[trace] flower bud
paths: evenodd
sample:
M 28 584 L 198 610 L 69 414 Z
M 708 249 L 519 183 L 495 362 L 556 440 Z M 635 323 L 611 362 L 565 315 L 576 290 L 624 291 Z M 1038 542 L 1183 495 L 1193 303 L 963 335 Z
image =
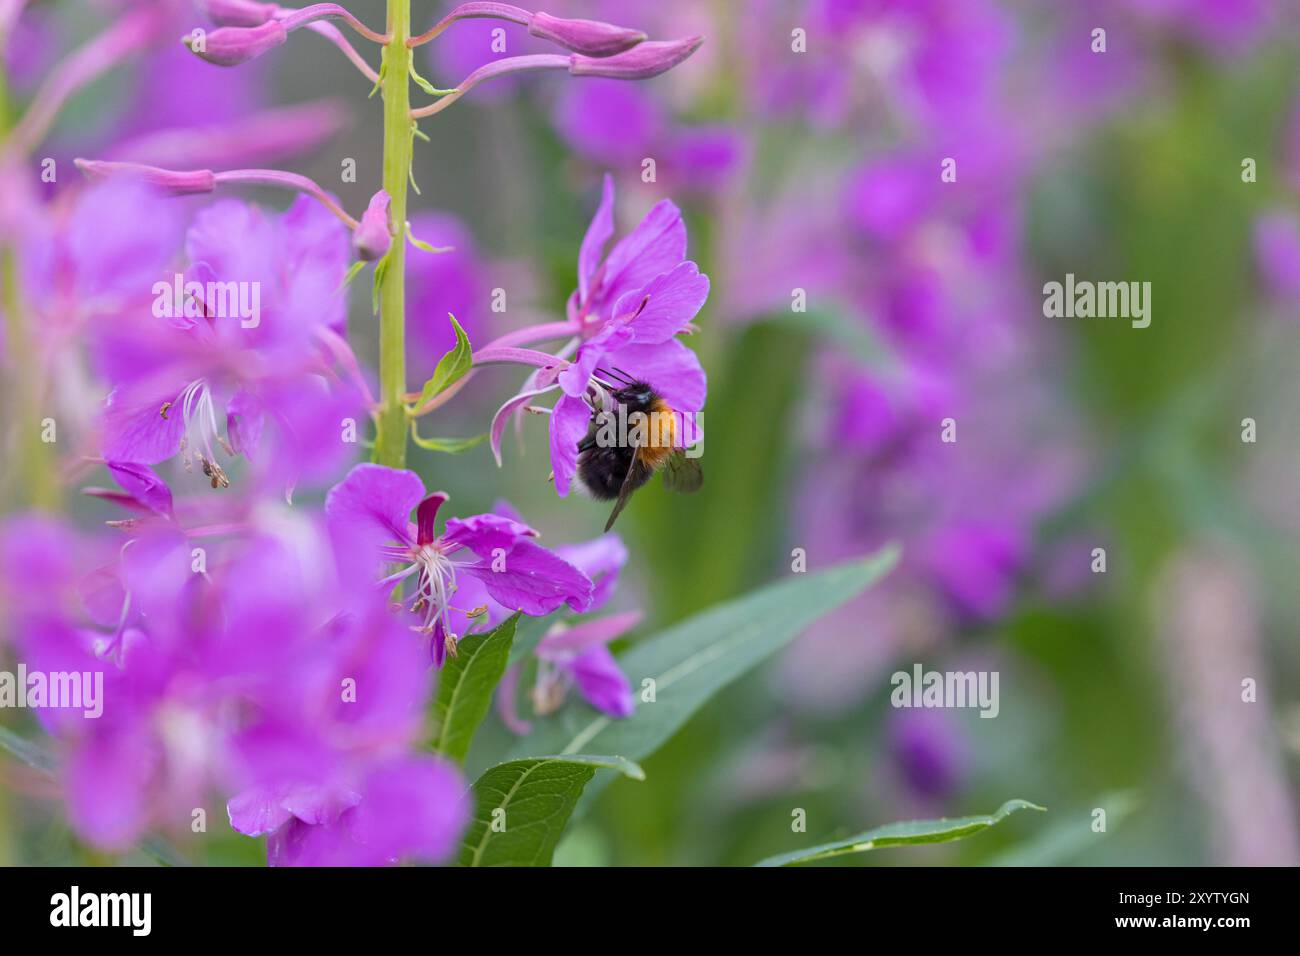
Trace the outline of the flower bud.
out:
M 386 255 L 390 248 L 392 237 L 389 215 L 391 199 L 386 190 L 380 190 L 372 198 L 368 207 L 353 234 L 353 247 L 359 259 L 363 261 L 374 261 Z
M 276 4 L 257 2 L 253 0 L 196 0 L 196 5 L 201 13 L 214 23 L 222 27 L 257 27 L 272 19 L 277 10 Z
M 213 192 L 216 184 L 215 174 L 210 170 L 176 171 L 134 163 L 76 159 L 74 164 L 90 179 L 104 179 L 112 177 L 131 178 L 148 184 L 169 195 L 178 196 Z
M 286 43 L 287 31 L 279 21 L 270 20 L 260 26 L 251 28 L 233 27 L 223 27 L 198 37 L 192 34 L 182 38 L 185 45 L 202 59 L 219 66 L 235 66 L 251 60 L 273 48 Z
M 577 54 L 570 56 L 569 72 L 576 76 L 594 76 L 628 80 L 639 80 L 655 77 L 678 65 L 692 55 L 704 41 L 702 36 L 669 41 L 647 41 L 612 56 L 598 58 Z
M 593 20 L 559 18 L 539 11 L 531 16 L 528 31 L 531 35 L 556 43 L 576 53 L 598 58 L 607 57 L 625 51 L 647 40 L 647 35 L 643 32 Z

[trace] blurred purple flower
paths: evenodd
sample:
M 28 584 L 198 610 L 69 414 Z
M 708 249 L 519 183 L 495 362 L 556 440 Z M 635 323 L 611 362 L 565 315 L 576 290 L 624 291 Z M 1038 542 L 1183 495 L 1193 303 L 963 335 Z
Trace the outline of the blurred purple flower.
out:
M 1254 225 L 1254 252 L 1256 264 L 1268 293 L 1282 300 L 1295 301 L 1300 299 L 1300 219 L 1285 212 L 1276 212 L 1259 216 Z
M 217 450 L 254 461 L 263 480 L 290 488 L 305 479 L 316 479 L 352 456 L 344 425 L 361 414 L 360 382 L 328 380 L 334 361 L 341 356 L 351 370 L 356 364 L 341 336 L 345 305 L 337 290 L 348 263 L 347 233 L 330 214 L 305 196 L 282 215 L 269 215 L 258 207 L 222 200 L 198 214 L 185 242 L 190 264 L 182 280 L 219 293 L 219 301 L 200 303 L 174 295 L 178 277 L 155 277 L 153 315 L 95 329 L 94 356 L 113 388 L 105 410 L 103 452 L 111 460 L 154 465 L 179 453 L 188 466 L 195 462 L 215 487 L 228 481 Z M 233 316 L 231 289 L 241 311 Z
M 948 798 L 959 788 L 965 775 L 967 752 L 951 715 L 941 710 L 898 710 L 891 713 L 887 726 L 888 750 L 904 782 L 918 796 L 930 799 Z

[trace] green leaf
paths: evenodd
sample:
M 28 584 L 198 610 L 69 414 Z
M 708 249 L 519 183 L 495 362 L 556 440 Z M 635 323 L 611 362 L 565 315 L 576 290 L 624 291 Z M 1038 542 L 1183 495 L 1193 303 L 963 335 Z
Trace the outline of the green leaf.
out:
M 509 756 L 516 759 L 536 752 L 568 754 L 590 752 L 620 753 L 638 761 L 651 753 L 671 737 L 714 694 L 773 654 L 823 615 L 850 600 L 894 566 L 900 550 L 891 544 L 871 557 L 842 563 L 820 572 L 793 573 L 781 581 L 701 613 L 632 648 L 618 662 L 636 689 L 649 677 L 655 681 L 655 702 L 639 701 L 634 715 L 622 721 L 608 717 L 575 700 L 555 717 L 535 722 L 533 731 L 517 745 Z M 604 785 L 598 780 L 592 792 Z
M 985 866 L 1005 866 L 1028 867 L 1077 865 L 1080 858 L 1117 830 L 1141 806 L 1138 792 L 1129 791 L 1110 792 L 1096 797 L 1083 807 L 1054 816 L 1063 817 L 1052 826 L 1046 828 L 1031 840 L 1002 850 L 981 862 Z M 1092 829 L 1092 817 L 1090 809 L 1100 807 L 1106 811 L 1106 830 L 1098 833 Z
M 482 444 L 489 438 L 488 433 L 483 433 L 479 435 L 465 438 L 425 438 L 419 435 L 416 421 L 411 419 L 411 436 L 414 443 L 421 448 L 433 451 L 451 454 L 458 454 Z
M 517 613 L 491 631 L 467 636 L 459 644 L 456 656 L 448 659 L 440 674 L 433 710 L 436 728 L 433 740 L 433 749 L 463 764 L 475 731 L 490 709 L 493 693 L 506 668 L 517 622 L 521 615 Z
M 407 239 L 419 249 L 431 254 L 444 254 L 454 251 L 455 246 L 448 246 L 436 247 L 426 241 L 420 239 L 414 235 L 409 221 L 405 225 Z
M 430 82 L 419 74 L 412 59 L 410 64 L 409 71 L 411 77 L 427 94 L 437 97 L 442 97 L 450 94 L 456 92 L 456 88 L 448 89 L 442 89 L 434 87 Z
M 377 72 L 377 79 L 367 98 L 371 98 L 381 89 L 387 73 L 387 48 L 381 48 L 381 64 L 380 68 Z
M 365 260 L 359 260 L 350 267 L 335 293 L 342 292 L 368 264 Z
M 488 770 L 472 785 L 476 806 L 472 823 L 463 841 L 459 862 L 461 866 L 548 866 L 573 809 L 586 786 L 599 768 L 614 769 L 635 780 L 644 780 L 644 772 L 637 764 L 618 756 L 563 755 L 536 757 L 503 763 Z
M 521 662 L 530 655 L 541 639 L 551 627 L 560 617 L 561 613 L 555 613 L 542 617 L 524 617 L 519 623 L 509 657 L 509 664 L 513 665 Z
M 441 358 L 432 377 L 425 383 L 415 407 L 417 409 L 448 388 L 464 376 L 471 369 L 473 360 L 472 351 L 468 337 L 454 316 L 449 313 L 449 318 L 454 328 L 456 339 L 456 345 Z
M 845 839 L 766 858 L 755 866 L 771 867 L 810 862 L 838 856 L 869 851 L 883 847 L 943 843 L 965 838 L 997 824 L 1014 812 L 1025 808 L 1045 812 L 1045 808 L 1017 798 L 1006 802 L 993 814 L 923 821 L 898 822 L 875 828 Z
M 389 259 L 386 255 L 377 262 L 373 275 L 372 298 L 372 314 L 378 315 L 380 308 L 381 289 L 388 266 Z
M 0 749 L 6 751 L 28 766 L 46 773 L 53 772 L 56 765 L 54 757 L 42 746 L 16 734 L 6 728 L 0 727 Z

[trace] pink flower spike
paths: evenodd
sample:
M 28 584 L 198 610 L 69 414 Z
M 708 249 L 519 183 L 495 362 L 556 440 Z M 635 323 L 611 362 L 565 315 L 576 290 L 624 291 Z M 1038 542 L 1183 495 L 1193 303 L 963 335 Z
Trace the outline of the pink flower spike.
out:
M 216 183 L 215 175 L 211 170 L 175 171 L 134 163 L 79 159 L 74 160 L 75 165 L 90 179 L 102 179 L 117 177 L 136 179 L 156 188 L 168 195 L 179 196 L 214 192 Z
M 196 32 L 183 37 L 182 41 L 191 51 L 201 58 L 216 65 L 229 67 L 245 63 L 286 42 L 288 32 L 283 24 L 271 19 L 257 28 L 223 27 L 206 34 Z
M 629 80 L 649 79 L 659 75 L 678 65 L 692 55 L 704 41 L 702 35 L 671 41 L 655 41 L 645 42 L 616 55 L 605 57 L 592 57 L 576 54 L 571 57 L 570 74 L 577 76 L 593 76 Z
M 556 43 L 578 54 L 597 58 L 608 57 L 628 50 L 646 41 L 648 36 L 643 32 L 593 20 L 557 18 L 542 11 L 532 15 L 528 30 L 531 35 Z
M 255 27 L 260 26 L 275 16 L 279 9 L 275 4 L 258 2 L 254 0 L 195 0 L 195 4 L 201 13 L 218 26 L 227 27 Z
M 646 40 L 648 36 L 643 32 L 593 20 L 559 18 L 543 12 L 533 13 L 511 4 L 492 2 L 471 2 L 459 5 L 428 31 L 408 41 L 408 46 L 415 47 L 431 41 L 457 21 L 469 19 L 497 19 L 526 26 L 531 35 L 558 44 L 573 52 L 595 57 L 609 56 L 626 50 Z
M 387 254 L 391 245 L 392 235 L 389 212 L 392 199 L 385 190 L 380 190 L 372 198 L 367 209 L 353 235 L 353 247 L 359 260 L 368 262 L 377 260 Z

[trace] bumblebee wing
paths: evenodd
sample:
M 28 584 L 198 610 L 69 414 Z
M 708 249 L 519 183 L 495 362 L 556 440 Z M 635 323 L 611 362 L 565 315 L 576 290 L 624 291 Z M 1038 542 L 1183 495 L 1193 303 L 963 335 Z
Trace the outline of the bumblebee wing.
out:
M 628 471 L 622 484 L 615 504 L 604 528 L 605 533 L 610 531 L 618 516 L 625 507 L 635 489 L 633 478 L 638 462 L 637 454 L 633 453 Z
M 684 450 L 679 449 L 670 456 L 664 471 L 664 484 L 668 489 L 683 493 L 694 493 L 701 488 L 703 481 L 703 473 L 698 459 L 687 457 Z

